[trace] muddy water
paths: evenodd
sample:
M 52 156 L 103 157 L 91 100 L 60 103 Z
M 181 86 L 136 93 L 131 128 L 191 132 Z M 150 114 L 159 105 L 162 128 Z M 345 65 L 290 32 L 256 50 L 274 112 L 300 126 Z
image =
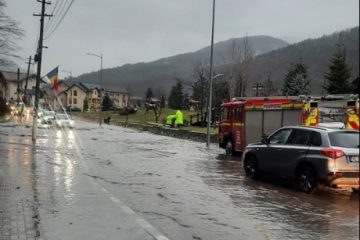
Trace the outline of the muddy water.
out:
M 98 138 L 94 139 L 91 131 L 83 132 L 85 139 L 84 146 L 94 146 L 82 154 L 97 158 L 92 162 L 97 168 L 95 175 L 101 176 L 104 185 L 123 199 L 134 209 L 142 214 L 161 230 L 171 239 L 357 239 L 359 231 L 359 196 L 325 190 L 313 195 L 309 195 L 298 192 L 292 185 L 283 180 L 265 179 L 261 181 L 253 181 L 245 179 L 240 160 L 223 155 L 216 145 L 212 146 L 210 150 L 206 149 L 205 144 L 142 133 L 126 129 L 119 129 L 111 127 L 100 130 Z M 101 150 L 95 147 L 101 145 Z
M 82 230 L 92 232 L 88 227 L 92 226 L 83 215 L 89 214 L 105 221 L 97 231 L 111 231 L 106 227 L 122 221 L 118 218 L 120 213 L 111 205 L 100 206 L 88 209 L 89 197 L 82 198 L 84 189 L 89 189 L 89 182 L 94 181 L 120 200 L 171 240 L 193 239 L 198 240 L 229 239 L 359 239 L 359 195 L 332 191 L 326 189 L 312 195 L 303 194 L 295 190 L 292 184 L 283 180 L 266 178 L 261 181 L 253 181 L 245 178 L 239 159 L 225 156 L 214 144 L 208 150 L 204 144 L 155 135 L 106 125 L 101 128 L 94 124 L 78 121 L 75 130 L 63 130 L 49 129 L 40 131 L 37 146 L 37 155 L 41 205 L 44 218 L 50 223 L 59 227 L 52 229 L 53 234 L 48 236 L 59 236 L 69 231 L 66 227 L 76 219 L 83 221 Z M 93 193 L 91 204 L 96 204 L 98 196 Z M 117 235 L 109 235 L 108 239 L 118 239 Z

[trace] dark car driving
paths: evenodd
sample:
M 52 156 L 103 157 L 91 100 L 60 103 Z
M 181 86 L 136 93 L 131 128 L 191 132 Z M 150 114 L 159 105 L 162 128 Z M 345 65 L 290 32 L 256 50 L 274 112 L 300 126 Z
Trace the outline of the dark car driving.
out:
M 332 187 L 337 187 L 348 186 L 359 190 L 359 132 L 357 131 L 325 128 L 321 127 L 298 127 L 285 127 L 278 130 L 268 137 L 264 137 L 260 143 L 249 144 L 246 148 L 242 157 L 244 170 L 247 177 L 256 178 L 265 173 L 283 177 L 289 177 L 295 179 L 300 190 L 307 193 L 311 193 L 315 191 L 320 182 Z

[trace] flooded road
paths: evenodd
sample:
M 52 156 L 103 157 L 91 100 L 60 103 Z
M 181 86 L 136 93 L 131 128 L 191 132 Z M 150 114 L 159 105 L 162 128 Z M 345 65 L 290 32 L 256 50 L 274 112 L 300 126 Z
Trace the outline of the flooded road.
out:
M 100 128 L 95 123 L 77 122 L 74 130 L 40 129 L 35 151 L 36 168 L 30 169 L 36 178 L 36 198 L 39 203 L 40 227 L 43 239 L 130 239 L 130 234 L 138 229 L 142 229 L 137 239 L 168 239 L 172 240 L 255 239 L 359 239 L 359 195 L 326 190 L 309 195 L 297 191 L 291 184 L 282 180 L 266 179 L 259 181 L 245 179 L 240 160 L 222 155 L 223 151 L 214 145 L 209 149 L 202 143 L 155 135 L 148 133 L 106 125 Z M 10 140 L 12 136 L 28 138 L 31 129 L 24 127 L 13 127 L 11 131 L 1 125 L 0 132 L 1 145 Z M 137 224 L 126 236 L 123 232 L 119 235 L 120 229 L 130 226 L 132 217 Z

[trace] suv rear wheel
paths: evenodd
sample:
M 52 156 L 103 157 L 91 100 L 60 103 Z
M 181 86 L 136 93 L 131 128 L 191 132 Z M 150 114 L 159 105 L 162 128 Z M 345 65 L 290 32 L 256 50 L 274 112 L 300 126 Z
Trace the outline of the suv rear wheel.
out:
M 303 166 L 298 170 L 296 178 L 298 186 L 300 190 L 306 193 L 314 193 L 317 189 L 317 184 L 318 186 L 316 173 L 313 167 L 309 166 Z

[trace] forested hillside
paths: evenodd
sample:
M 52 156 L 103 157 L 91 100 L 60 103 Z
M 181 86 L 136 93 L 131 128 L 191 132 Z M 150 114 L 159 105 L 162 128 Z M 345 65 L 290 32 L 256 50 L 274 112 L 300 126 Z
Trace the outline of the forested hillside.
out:
M 119 85 L 124 88 L 130 89 L 133 95 L 143 96 L 147 88 L 151 87 L 155 92 L 160 91 L 168 93 L 172 85 L 176 84 L 176 79 L 183 79 L 187 81 L 191 81 L 193 77 L 193 73 L 194 65 L 198 63 L 208 63 L 210 55 L 210 47 L 206 47 L 195 52 L 187 53 L 161 59 L 151 62 L 146 63 L 128 64 L 118 67 L 103 70 L 103 81 L 104 85 L 111 86 Z M 241 45 L 247 40 L 255 55 L 263 54 L 288 45 L 285 41 L 275 38 L 267 36 L 252 36 L 252 37 L 232 39 L 214 44 L 214 55 L 215 63 L 222 64 L 226 55 L 233 44 Z M 92 72 L 80 76 L 74 79 L 75 81 L 95 83 L 99 82 L 99 72 Z
M 311 89 L 313 94 L 322 94 L 323 75 L 328 69 L 329 60 L 336 50 L 336 46 L 340 38 L 340 43 L 344 44 L 346 51 L 346 59 L 352 69 L 351 80 L 358 76 L 359 76 L 359 27 L 358 27 L 336 33 L 316 39 L 309 39 L 296 44 L 289 45 L 285 48 L 279 49 L 263 55 L 257 56 L 254 60 L 250 68 L 249 75 L 249 80 L 250 84 L 258 82 L 262 82 L 269 76 L 278 88 L 281 88 L 290 64 L 300 62 L 304 63 L 307 68 L 309 78 L 311 81 Z
M 324 36 L 317 39 L 310 39 L 294 44 L 289 45 L 282 40 L 267 36 L 257 36 L 244 38 L 232 39 L 215 44 L 214 49 L 215 69 L 224 73 L 226 79 L 229 74 L 226 69 L 221 67 L 225 64 L 225 59 L 234 44 L 241 46 L 247 41 L 254 55 L 246 74 L 246 95 L 253 95 L 252 85 L 256 83 L 261 83 L 269 78 L 274 82 L 275 87 L 279 89 L 279 93 L 290 65 L 301 62 L 307 67 L 308 76 L 311 82 L 311 94 L 321 94 L 323 90 L 322 86 L 324 73 L 328 70 L 329 60 L 336 50 L 336 44 L 339 42 L 345 46 L 346 52 L 346 58 L 352 69 L 351 80 L 359 75 L 359 27 L 350 29 Z M 182 54 L 171 57 L 161 59 L 147 63 L 127 64 L 122 66 L 104 70 L 103 77 L 104 86 L 119 86 L 130 90 L 132 95 L 144 96 L 146 89 L 150 87 L 156 92 L 160 92 L 168 94 L 171 87 L 176 83 L 176 79 L 181 79 L 187 82 L 194 81 L 194 66 L 198 63 L 208 64 L 210 53 L 210 47 L 206 47 L 195 52 Z M 85 82 L 98 83 L 99 79 L 99 72 L 93 72 L 79 76 L 74 80 Z

